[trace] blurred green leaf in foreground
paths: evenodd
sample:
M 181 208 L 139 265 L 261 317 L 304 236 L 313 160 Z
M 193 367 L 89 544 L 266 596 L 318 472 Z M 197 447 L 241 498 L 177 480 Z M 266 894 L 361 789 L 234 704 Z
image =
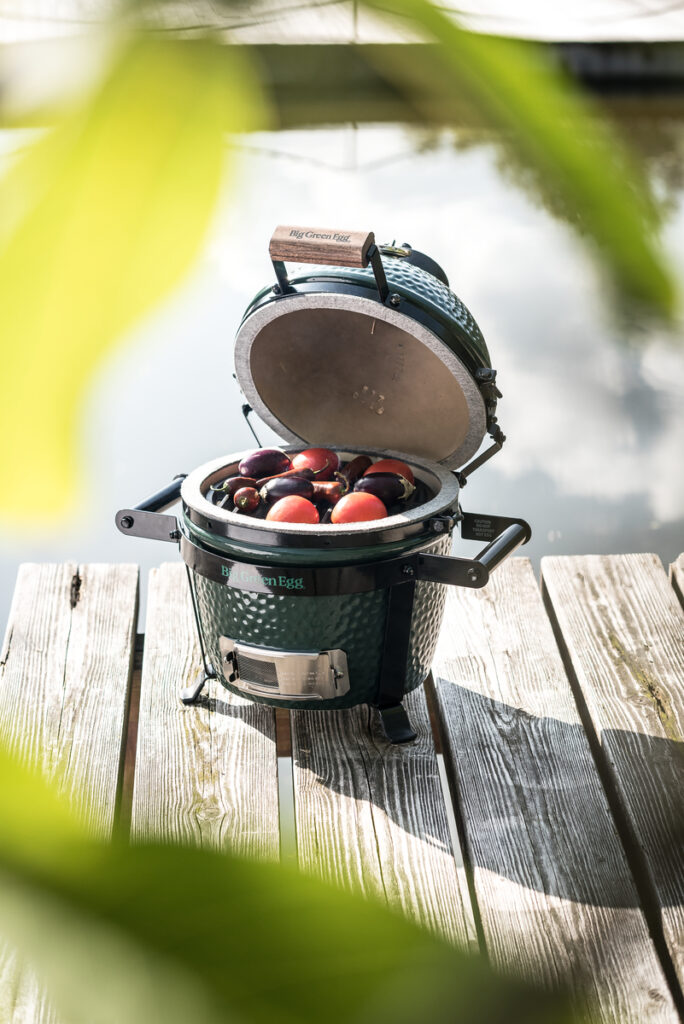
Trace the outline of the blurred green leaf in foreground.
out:
M 3 394 L 0 409 L 0 513 L 13 526 L 65 513 L 75 499 L 78 419 L 85 387 L 97 365 L 117 337 L 181 280 L 198 254 L 216 202 L 225 167 L 224 131 L 250 129 L 261 123 L 260 91 L 235 53 L 229 63 L 214 44 L 146 39 L 124 45 L 111 71 L 91 101 L 28 149 L 13 165 L 0 190 L 0 290 Z M 41 501 L 36 501 L 36 480 L 41 484 Z
M 0 931 L 31 960 L 64 1024 L 229 1024 L 414 1024 L 418 1021 L 470 1024 L 567 1024 L 572 1019 L 562 998 L 495 975 L 480 958 L 465 955 L 384 907 L 282 867 L 203 850 L 163 845 L 126 846 L 122 841 L 108 845 L 90 840 L 45 782 L 0 751 Z
M 452 18 L 427 0 L 362 0 L 366 6 L 422 33 L 423 37 L 437 45 L 429 65 L 402 63 L 401 67 L 381 61 L 382 48 L 373 49 L 385 75 L 402 81 L 405 92 L 417 96 L 434 93 L 438 81 L 445 94 L 459 95 L 478 110 L 486 122 L 499 131 L 509 152 L 523 165 L 532 168 L 540 191 L 555 194 L 583 235 L 594 242 L 619 291 L 668 319 L 677 305 L 673 274 L 657 238 L 660 218 L 645 177 L 604 120 L 539 46 L 465 31 Z

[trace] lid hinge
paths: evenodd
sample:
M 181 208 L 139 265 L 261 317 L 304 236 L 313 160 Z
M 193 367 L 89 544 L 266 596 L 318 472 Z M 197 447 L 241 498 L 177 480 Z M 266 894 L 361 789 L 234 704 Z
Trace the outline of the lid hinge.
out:
M 497 400 L 502 398 L 502 394 L 496 385 L 497 371 L 490 367 L 480 367 L 475 372 L 475 377 L 485 405 L 488 432 L 493 436 L 496 422 L 496 412 Z
M 438 534 L 443 533 L 450 533 L 462 517 L 460 510 L 455 514 L 451 515 L 445 514 L 429 519 L 426 524 L 431 531 Z

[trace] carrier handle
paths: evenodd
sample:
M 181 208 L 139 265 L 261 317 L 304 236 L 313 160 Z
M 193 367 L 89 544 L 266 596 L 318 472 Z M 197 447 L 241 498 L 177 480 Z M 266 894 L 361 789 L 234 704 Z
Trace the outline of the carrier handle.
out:
M 171 482 L 163 487 L 135 506 L 134 510 L 150 512 L 160 512 L 176 502 L 180 497 L 182 483 L 188 474 L 178 474 Z
M 358 268 L 365 268 L 371 263 L 381 303 L 385 303 L 389 297 L 389 290 L 379 250 L 373 232 L 354 231 L 326 228 L 317 228 L 288 225 L 279 225 L 274 231 L 269 244 L 269 252 L 277 279 L 276 293 L 287 294 L 294 290 L 290 284 L 285 266 L 286 261 Z
M 180 496 L 182 483 L 187 474 L 179 474 L 168 484 L 145 499 L 134 507 L 120 510 L 116 513 L 115 522 L 118 529 L 127 535 L 176 543 L 181 539 L 176 516 L 160 514 L 167 508 L 178 500 Z
M 502 529 L 473 559 L 463 559 L 450 556 L 427 554 L 418 555 L 416 579 L 451 585 L 462 586 L 479 589 L 486 585 L 492 572 L 521 545 L 528 542 L 531 537 L 531 529 L 525 521 L 507 519 L 503 517 L 491 517 Z

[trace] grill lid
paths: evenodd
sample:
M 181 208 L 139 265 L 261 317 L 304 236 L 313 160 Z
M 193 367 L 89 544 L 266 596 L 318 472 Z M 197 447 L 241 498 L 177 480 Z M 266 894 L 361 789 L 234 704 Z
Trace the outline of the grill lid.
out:
M 488 354 L 477 325 L 453 293 L 433 275 L 397 255 L 381 260 L 372 235 L 311 229 L 278 228 L 272 240 L 271 253 L 280 283 L 279 295 L 270 290 L 258 296 L 244 317 L 235 341 L 235 372 L 246 398 L 261 418 L 288 442 L 399 450 L 455 469 L 464 464 L 479 448 L 487 429 L 487 408 L 473 373 L 488 365 Z M 281 259 L 292 258 L 325 264 L 288 280 Z M 330 236 L 326 239 L 289 237 L 290 232 Z M 380 301 L 384 283 L 385 301 Z

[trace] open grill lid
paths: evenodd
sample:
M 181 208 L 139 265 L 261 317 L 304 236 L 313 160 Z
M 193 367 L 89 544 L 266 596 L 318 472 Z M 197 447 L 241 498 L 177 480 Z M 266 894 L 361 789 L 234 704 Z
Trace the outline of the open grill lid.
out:
M 235 339 L 235 371 L 245 396 L 258 415 L 288 442 L 397 450 L 456 469 L 473 456 L 495 420 L 496 394 L 486 346 L 474 319 L 439 277 L 410 262 L 411 249 L 386 249 L 383 260 L 372 233 L 281 227 L 275 233 L 269 246 L 279 284 L 260 293 L 248 309 Z M 283 260 L 319 264 L 288 279 Z

